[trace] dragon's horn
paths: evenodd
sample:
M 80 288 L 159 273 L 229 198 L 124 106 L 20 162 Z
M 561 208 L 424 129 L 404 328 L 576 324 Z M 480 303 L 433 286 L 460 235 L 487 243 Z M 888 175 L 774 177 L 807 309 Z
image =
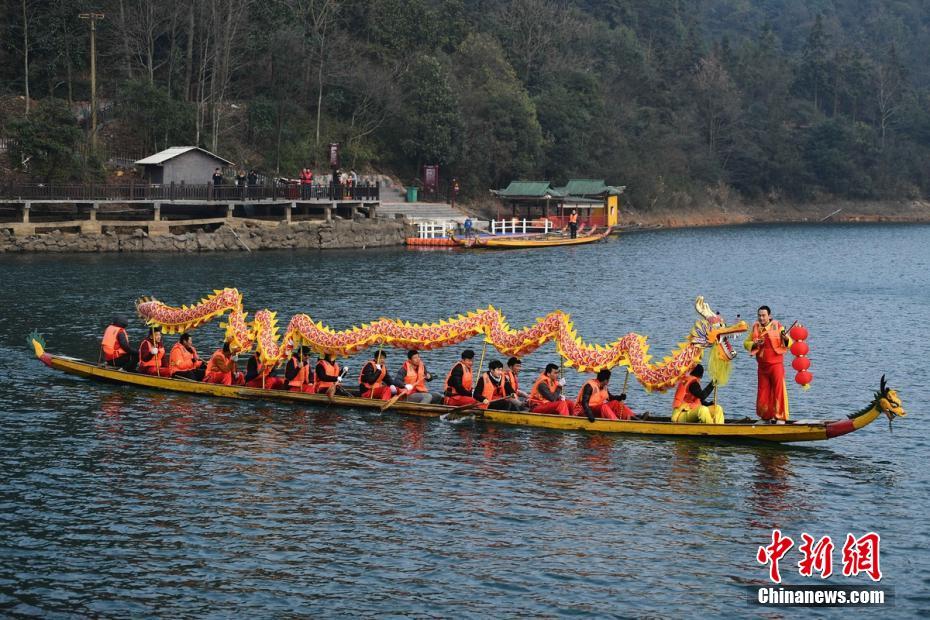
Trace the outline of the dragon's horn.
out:
M 884 395 L 885 394 L 886 394 L 888 390 L 886 380 L 886 376 L 883 374 L 880 381 L 880 393 Z

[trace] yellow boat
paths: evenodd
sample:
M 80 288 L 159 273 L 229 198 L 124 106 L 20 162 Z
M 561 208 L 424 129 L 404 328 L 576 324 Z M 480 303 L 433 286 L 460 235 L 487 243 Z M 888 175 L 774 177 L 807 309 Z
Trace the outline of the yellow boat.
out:
M 523 237 L 470 237 L 465 239 L 458 237 L 452 236 L 453 241 L 462 247 L 472 249 L 524 249 L 587 244 L 603 240 L 610 235 L 611 229 L 609 226 L 605 231 L 599 233 L 580 236 L 575 238 L 547 236 Z
M 559 430 L 714 438 L 736 440 L 760 440 L 772 442 L 793 442 L 823 440 L 847 434 L 866 426 L 883 414 L 890 420 L 906 415 L 896 391 L 889 389 L 882 377 L 879 391 L 868 406 L 844 419 L 829 421 L 794 421 L 781 425 L 755 423 L 750 420 L 731 421 L 722 424 L 673 423 L 666 416 L 641 420 L 617 421 L 598 419 L 592 422 L 583 417 L 565 416 L 491 410 L 472 410 L 463 412 L 449 406 L 412 403 L 398 400 L 390 409 L 399 413 L 424 417 L 437 417 L 456 410 L 460 415 L 474 415 L 485 422 L 517 426 L 527 426 Z M 100 381 L 185 393 L 226 398 L 283 401 L 318 405 L 370 409 L 381 409 L 385 403 L 379 400 L 337 395 L 331 398 L 325 395 L 203 383 L 185 379 L 150 376 L 96 364 L 71 357 L 46 353 L 41 337 L 34 333 L 28 339 L 38 359 L 48 367 L 69 374 Z

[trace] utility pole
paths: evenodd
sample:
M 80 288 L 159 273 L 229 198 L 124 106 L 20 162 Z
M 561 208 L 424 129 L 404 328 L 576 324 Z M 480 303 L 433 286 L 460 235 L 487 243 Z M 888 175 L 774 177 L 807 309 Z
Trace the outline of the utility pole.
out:
M 91 34 L 90 38 L 91 50 L 91 138 L 93 150 L 96 150 L 97 109 L 96 84 L 96 51 L 95 44 L 96 22 L 105 18 L 104 13 L 82 13 L 78 15 L 80 19 L 89 21 Z

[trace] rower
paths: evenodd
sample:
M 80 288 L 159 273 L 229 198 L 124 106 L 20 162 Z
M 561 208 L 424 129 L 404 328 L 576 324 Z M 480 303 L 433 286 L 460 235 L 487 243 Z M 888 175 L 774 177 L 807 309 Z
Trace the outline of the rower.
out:
M 259 352 L 256 350 L 250 357 L 247 363 L 245 378 L 245 385 L 248 387 L 270 389 L 283 389 L 287 387 L 285 381 L 279 377 L 271 376 L 276 367 L 276 364 L 263 364 L 261 360 Z
M 433 393 L 428 390 L 426 383 L 433 380 L 433 375 L 427 371 L 420 354 L 417 350 L 409 350 L 407 354 L 407 359 L 402 366 L 401 370 L 404 383 L 404 389 L 407 393 L 406 398 L 408 402 L 427 404 L 436 404 L 443 402 L 443 394 Z
M 181 333 L 178 341 L 172 348 L 169 359 L 169 371 L 172 377 L 181 377 L 198 381 L 202 381 L 205 373 L 204 365 L 192 343 L 192 339 L 189 333 Z
M 533 385 L 528 398 L 528 404 L 532 413 L 549 414 L 556 414 L 564 416 L 569 416 L 571 412 L 569 402 L 565 400 L 562 391 L 566 381 L 559 377 L 559 366 L 552 363 L 546 365 L 545 369 Z
M 170 377 L 170 369 L 163 366 L 164 352 L 164 348 L 162 345 L 162 333 L 160 327 L 156 326 L 151 328 L 149 334 L 141 343 L 139 349 L 139 361 L 138 372 L 149 375 L 165 377 Z
M 387 370 L 386 363 L 386 353 L 382 350 L 378 350 L 372 359 L 366 362 L 359 375 L 359 397 L 366 398 L 389 400 L 401 389 L 405 388 L 405 384 L 391 377 Z
M 285 379 L 289 391 L 294 392 L 314 393 L 313 378 L 313 371 L 310 365 L 310 351 L 309 347 L 294 347 L 291 356 L 286 365 L 285 370 Z
M 503 374 L 505 382 L 505 390 L 507 395 L 512 401 L 516 405 L 522 410 L 526 409 L 528 394 L 520 389 L 519 384 L 518 375 L 522 367 L 522 362 L 519 358 L 511 357 L 507 363 L 507 368 Z
M 710 381 L 705 388 L 701 388 L 700 381 L 704 373 L 703 364 L 697 364 L 691 372 L 679 382 L 673 400 L 671 421 L 710 424 L 724 424 L 724 413 L 722 407 L 708 400 L 715 387 L 714 381 Z
M 323 357 L 319 359 L 315 369 L 314 391 L 319 394 L 324 393 L 342 383 L 342 378 L 340 374 L 342 370 L 339 363 L 335 361 L 335 355 L 332 353 L 325 353 Z
M 486 409 L 492 409 L 506 411 L 520 411 L 520 406 L 511 399 L 507 397 L 504 374 L 504 364 L 499 360 L 492 360 L 488 366 L 488 371 L 481 374 L 475 386 L 473 397 L 480 402 L 477 408 Z
M 475 352 L 469 348 L 462 352 L 460 361 L 455 363 L 446 378 L 444 385 L 444 404 L 455 407 L 478 403 L 476 399 L 472 397 L 473 381 L 472 369 Z
M 607 369 L 601 369 L 595 378 L 588 381 L 584 384 L 577 397 L 573 412 L 575 416 L 586 415 L 590 422 L 594 422 L 596 416 L 610 420 L 628 420 L 634 418 L 634 412 L 623 403 L 628 396 L 622 392 L 619 396 L 611 395 L 607 387 L 612 373 Z
M 136 367 L 137 359 L 131 348 L 126 331 L 127 321 L 122 315 L 116 315 L 105 331 L 101 343 L 101 354 L 106 365 L 118 367 L 127 370 L 132 370 Z
M 231 348 L 230 343 L 225 341 L 222 348 L 213 353 L 207 364 L 203 382 L 208 383 L 227 385 L 240 385 L 244 384 L 244 377 L 242 373 L 238 371 L 236 363 L 238 356 L 233 354 Z

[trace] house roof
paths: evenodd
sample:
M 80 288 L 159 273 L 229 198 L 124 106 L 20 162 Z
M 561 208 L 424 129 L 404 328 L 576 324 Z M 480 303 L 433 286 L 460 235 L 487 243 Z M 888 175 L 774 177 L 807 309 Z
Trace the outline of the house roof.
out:
M 142 159 L 136 161 L 135 164 L 140 165 L 145 165 L 149 164 L 156 165 L 161 165 L 165 162 L 193 150 L 197 150 L 227 165 L 233 165 L 233 163 L 213 153 L 199 147 L 193 146 L 181 146 L 179 147 L 171 147 Z
M 557 188 L 568 196 L 590 196 L 619 195 L 624 191 L 625 186 L 618 187 L 606 185 L 604 179 L 570 179 L 564 188 Z
M 507 188 L 499 190 L 492 190 L 493 193 L 502 198 L 546 198 L 547 194 L 551 198 L 560 198 L 564 194 L 551 187 L 550 181 L 512 181 Z

